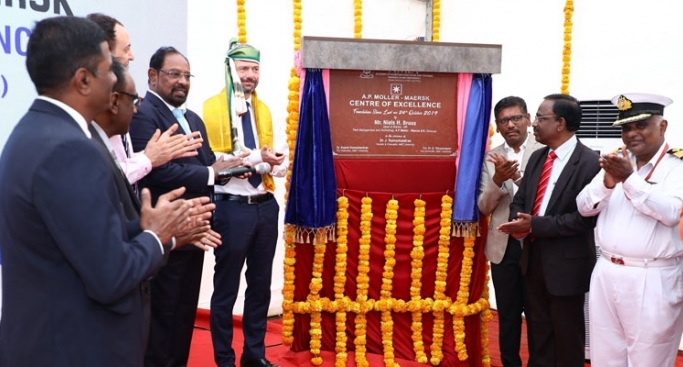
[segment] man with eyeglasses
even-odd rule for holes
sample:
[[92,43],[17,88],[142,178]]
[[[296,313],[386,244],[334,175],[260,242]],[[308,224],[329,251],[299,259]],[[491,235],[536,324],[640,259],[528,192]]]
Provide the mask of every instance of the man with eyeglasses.
[[[173,159],[178,158],[195,156],[202,142],[197,132],[185,138],[180,134],[174,134],[179,126],[173,125],[163,133],[159,132],[154,134],[140,152],[134,152],[128,133],[110,137],[110,143],[114,150],[116,157],[130,184],[137,189],[137,182],[154,168],[162,165]],[[114,18],[100,13],[91,13],[86,18],[96,23],[107,35],[107,42],[113,57],[127,69],[130,62],[134,60],[129,34],[121,22]],[[140,103],[143,99],[138,97],[136,102]]]
[[[171,254],[168,262],[151,282],[152,306],[152,319],[145,366],[185,366],[188,360],[200,287],[204,252],[194,247],[186,247]],[[134,149],[142,149],[157,131],[167,129],[177,123],[182,127],[182,134],[198,133],[203,137],[207,135],[204,123],[196,113],[184,107],[190,88],[191,75],[189,61],[174,47],[161,47],[151,57],[148,71],[149,87],[144,103],[140,106],[131,123],[130,132]],[[183,186],[188,188],[184,196],[190,198],[200,196],[212,195],[217,172],[242,165],[244,154],[216,159],[207,141],[203,140],[196,156],[175,159],[154,169],[140,181],[141,186],[150,189],[153,200],[176,187]]]
[[536,140],[547,147],[538,150],[531,155],[519,188],[511,204],[509,221],[498,226],[498,230],[522,240],[523,249],[520,263],[529,305],[529,330],[536,366],[578,367],[584,365],[585,356],[584,295],[588,290],[591,273],[596,259],[592,233],[595,223],[594,218],[583,217],[577,209],[576,196],[600,170],[596,153],[576,139],[575,133],[580,127],[582,111],[578,101],[572,95],[552,94],[545,97],[539,107],[532,125]]
[[[528,131],[531,123],[526,103],[521,97],[510,96],[502,99],[495,105],[494,110],[496,129],[504,139],[504,143],[491,149],[483,165],[479,192],[478,207],[482,214],[490,216],[488,233],[484,252],[490,262],[499,319],[499,344],[501,359],[504,367],[522,367],[522,362],[519,354],[521,341],[522,313],[526,313],[527,325],[530,325],[528,306],[524,290],[523,279],[519,263],[522,251],[519,240],[497,230],[497,226],[508,220],[510,205],[521,181],[527,163],[532,153],[542,147]],[[534,366],[534,354],[529,342],[529,366]]]
[[677,230],[683,199],[683,155],[679,149],[671,149],[665,138],[668,122],[663,116],[665,107],[672,103],[671,99],[659,95],[640,93],[630,93],[616,96],[611,101],[619,109],[619,115],[613,126],[620,126],[623,145],[620,150],[604,154],[599,159],[601,171],[576,199],[580,212],[587,216],[598,216],[595,231],[596,243],[601,247],[601,255],[592,274],[589,302],[591,341],[591,362],[597,366],[674,366],[683,330],[683,244]]

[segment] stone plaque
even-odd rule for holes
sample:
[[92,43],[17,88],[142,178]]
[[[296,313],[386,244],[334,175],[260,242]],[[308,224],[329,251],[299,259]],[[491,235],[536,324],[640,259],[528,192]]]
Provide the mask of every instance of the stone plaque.
[[456,90],[457,74],[390,71],[368,71],[331,69],[330,74],[330,120],[333,150],[336,158],[363,158],[370,159],[383,158],[435,159],[444,158],[453,159],[457,150],[456,113]]

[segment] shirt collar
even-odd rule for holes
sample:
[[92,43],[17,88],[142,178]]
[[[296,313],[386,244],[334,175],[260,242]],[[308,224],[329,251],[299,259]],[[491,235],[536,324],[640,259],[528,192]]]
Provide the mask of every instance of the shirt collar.
[[58,100],[42,95],[35,98],[46,101],[53,104],[62,109],[71,117],[72,117],[88,138],[91,138],[91,135],[88,129],[87,123],[84,117],[80,113],[70,106]]
[[[663,150],[667,147],[667,143],[668,142],[664,141],[658,150],[648,162],[648,163],[641,167],[641,168],[647,166],[654,166],[660,158],[660,157],[663,153],[664,155]],[[634,154],[629,151],[629,158],[635,166],[636,162],[636,158]]]
[[[507,142],[504,142],[504,145],[503,145],[506,152],[506,153],[513,152],[514,152],[514,149],[510,146],[509,146]],[[519,151],[522,152],[526,149],[527,143],[526,139],[525,141],[520,147]]]
[[98,133],[105,145],[108,151],[114,153],[114,151],[113,147],[110,143],[109,138],[103,129],[94,121],[91,122],[91,123],[93,127]]
[[559,160],[564,161],[575,148],[578,142],[578,140],[574,134],[571,138],[566,141],[556,149],[554,151],[557,156]]
[[182,114],[186,113],[187,109],[186,105],[184,104],[178,107],[173,106],[166,102],[160,95],[155,92],[151,90],[148,90],[148,92],[154,95],[160,99],[169,109],[171,111],[172,111],[178,108],[179,109],[184,113]]

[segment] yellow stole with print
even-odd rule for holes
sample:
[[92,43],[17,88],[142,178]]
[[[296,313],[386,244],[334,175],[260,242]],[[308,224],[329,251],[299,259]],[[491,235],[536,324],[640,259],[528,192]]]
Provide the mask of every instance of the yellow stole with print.
[[[226,89],[224,88],[220,93],[206,100],[203,107],[203,118],[207,132],[210,146],[214,152],[223,152],[230,153],[233,151],[231,126]],[[264,146],[273,147],[273,132],[272,117],[268,106],[258,99],[256,93],[252,93],[251,98],[251,102],[255,117],[258,138],[260,147]],[[264,188],[268,191],[275,191],[275,186],[273,177],[269,174],[262,174]]]

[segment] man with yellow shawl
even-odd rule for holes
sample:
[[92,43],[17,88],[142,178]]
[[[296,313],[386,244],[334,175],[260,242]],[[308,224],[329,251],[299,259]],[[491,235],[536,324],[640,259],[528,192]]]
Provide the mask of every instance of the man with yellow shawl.
[[223,245],[214,251],[216,262],[214,278],[214,290],[211,301],[211,329],[215,361],[219,367],[235,366],[235,353],[232,347],[233,325],[233,309],[239,290],[241,270],[246,261],[247,267],[246,274],[247,288],[245,294],[243,321],[242,325],[245,340],[240,365],[244,367],[277,367],[265,359],[265,347],[264,342],[270,297],[272,264],[278,238],[278,222],[279,206],[273,195],[275,188],[273,176],[284,177],[289,163],[288,150],[284,128],[275,133],[269,108],[256,97],[255,89],[259,81],[260,52],[252,46],[231,41],[225,60],[226,88],[205,102],[203,115],[211,148],[217,154],[234,154],[244,151],[250,152],[244,160],[245,166],[253,166],[264,162],[270,165],[271,171],[262,175],[254,174],[247,178],[233,176],[225,185],[215,185],[215,199],[214,230],[221,234]]

